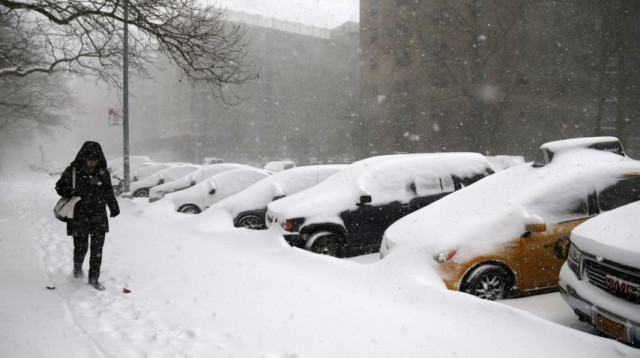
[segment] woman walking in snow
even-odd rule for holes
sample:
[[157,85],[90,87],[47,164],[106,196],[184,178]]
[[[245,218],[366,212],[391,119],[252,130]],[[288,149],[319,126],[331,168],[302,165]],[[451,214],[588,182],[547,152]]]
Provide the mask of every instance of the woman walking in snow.
[[[83,144],[74,161],[65,170],[56,184],[56,190],[59,195],[65,197],[79,196],[81,199],[75,206],[73,219],[67,220],[67,234],[73,237],[74,243],[74,264],[73,275],[77,278],[83,278],[83,263],[89,247],[90,240],[90,253],[88,283],[97,290],[104,290],[105,288],[99,281],[103,245],[105,240],[105,235],[109,230],[106,208],[108,205],[111,217],[117,216],[120,212],[118,204],[112,189],[110,175],[107,169],[107,163],[100,144],[96,142],[88,141]],[[72,183],[75,170],[75,189]]]

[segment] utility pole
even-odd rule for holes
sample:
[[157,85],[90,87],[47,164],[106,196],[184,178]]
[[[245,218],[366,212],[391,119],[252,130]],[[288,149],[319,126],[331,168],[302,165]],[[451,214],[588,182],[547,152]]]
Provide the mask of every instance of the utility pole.
[[128,0],[124,0],[123,6],[124,14],[124,39],[123,70],[123,139],[124,153],[123,157],[124,173],[124,193],[128,193],[130,190],[130,175],[129,140],[129,102],[128,79]]

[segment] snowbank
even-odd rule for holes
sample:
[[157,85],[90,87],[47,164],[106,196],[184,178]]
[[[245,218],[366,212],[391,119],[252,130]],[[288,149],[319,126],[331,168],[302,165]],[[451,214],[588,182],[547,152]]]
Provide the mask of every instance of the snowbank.
[[[186,216],[164,209],[162,201],[151,205],[141,199],[121,200],[122,215],[112,220],[105,247],[101,280],[108,289],[99,292],[71,277],[71,242],[64,234],[64,226],[53,218],[51,208],[57,199],[53,188],[56,179],[37,173],[33,178],[18,177],[14,182],[0,181],[0,193],[5,200],[0,202],[0,252],[12,260],[1,260],[0,314],[0,350],[4,356],[15,358],[40,357],[257,357],[280,358],[303,357],[512,357],[527,358],[550,357],[577,358],[640,357],[640,351],[610,340],[558,325],[518,309],[444,289],[439,279],[433,276],[425,259],[420,255],[387,259],[368,264],[317,255],[290,247],[275,231],[253,231],[220,225],[209,216]],[[40,264],[30,264],[35,256]]]

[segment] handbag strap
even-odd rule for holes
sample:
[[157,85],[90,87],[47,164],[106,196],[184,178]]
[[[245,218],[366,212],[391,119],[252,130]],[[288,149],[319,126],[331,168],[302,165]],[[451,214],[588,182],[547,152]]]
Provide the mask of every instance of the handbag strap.
[[72,167],[72,188],[75,189],[76,177],[76,169],[75,167],[76,166]]

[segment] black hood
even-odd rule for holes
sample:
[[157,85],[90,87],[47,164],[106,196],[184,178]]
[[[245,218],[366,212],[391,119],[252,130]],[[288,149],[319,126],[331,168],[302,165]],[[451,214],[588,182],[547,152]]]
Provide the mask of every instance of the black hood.
[[78,168],[84,166],[86,161],[91,160],[99,161],[96,167],[98,169],[106,169],[107,163],[103,152],[101,147],[99,143],[91,141],[88,141],[83,144],[76,157],[72,164]]

